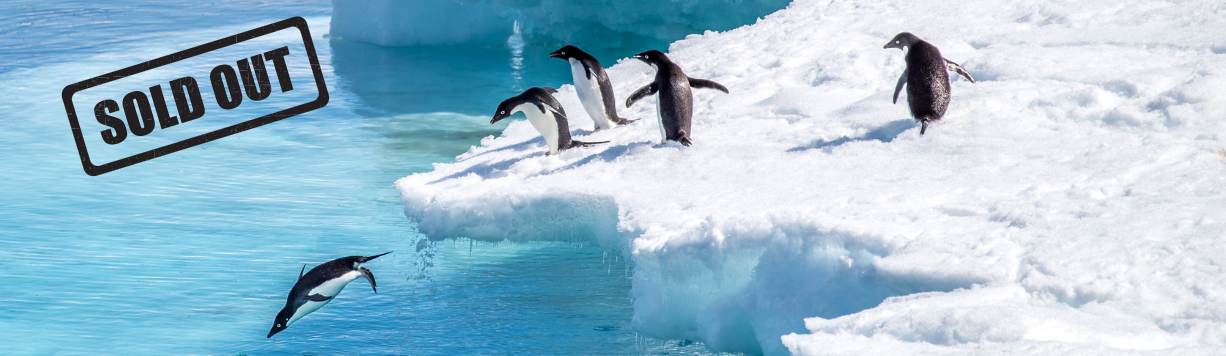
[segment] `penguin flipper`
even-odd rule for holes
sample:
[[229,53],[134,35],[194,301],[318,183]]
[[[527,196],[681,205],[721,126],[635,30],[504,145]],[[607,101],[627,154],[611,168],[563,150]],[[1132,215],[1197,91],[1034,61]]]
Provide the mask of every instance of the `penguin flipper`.
[[729,93],[728,89],[722,85],[716,82],[710,80],[693,78],[689,78],[689,85],[693,88],[697,88],[714,89],[719,90],[725,93]]
[[368,269],[364,267],[359,267],[362,274],[370,283],[374,292],[377,293],[376,283],[372,272]]
[[950,71],[954,72],[963,77],[972,83],[975,83],[975,81],[969,73],[957,63],[948,60],[943,58],[945,63],[946,69]]
[[899,94],[906,83],[909,69],[904,71],[898,80],[893,96],[893,103],[896,105]]
[[625,103],[627,108],[631,107],[633,103],[646,96],[654,94],[658,91],[658,87],[654,81],[653,83],[646,85],[632,93]]
[[329,296],[325,296],[320,294],[311,294],[305,297],[309,301],[320,302],[324,302],[329,300],[333,298],[334,297]]

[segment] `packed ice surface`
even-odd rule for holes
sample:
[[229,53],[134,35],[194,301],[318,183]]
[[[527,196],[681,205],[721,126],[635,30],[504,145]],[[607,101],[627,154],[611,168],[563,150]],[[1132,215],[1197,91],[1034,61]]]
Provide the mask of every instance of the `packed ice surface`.
[[[541,136],[522,118],[451,162],[397,181],[408,214],[429,237],[524,241],[590,238],[633,259],[634,321],[637,330],[653,337],[702,341],[715,350],[773,354],[1209,354],[1226,347],[1226,99],[1226,2],[1156,2],[998,1],[952,4],[939,1],[798,1],[754,24],[722,33],[710,32],[671,44],[667,54],[692,77],[715,80],[732,91],[694,90],[693,147],[659,143],[654,96],[619,112],[640,122],[596,133],[569,84],[556,95],[566,108],[575,139],[611,143],[547,156]],[[954,77],[950,111],[922,137],[904,102],[890,104],[894,86],[904,67],[904,53],[881,47],[902,30],[917,34],[976,76],[977,84]],[[608,69],[619,102],[654,76],[651,66],[624,58]]]
[[730,30],[787,6],[789,0],[676,0],[668,1],[634,0],[561,1],[557,0],[530,1],[512,0],[333,0],[334,11],[331,32],[333,36],[387,46],[445,45],[502,45],[518,26],[528,41],[540,44],[573,44],[588,48],[615,48],[633,44],[666,43],[706,30]]

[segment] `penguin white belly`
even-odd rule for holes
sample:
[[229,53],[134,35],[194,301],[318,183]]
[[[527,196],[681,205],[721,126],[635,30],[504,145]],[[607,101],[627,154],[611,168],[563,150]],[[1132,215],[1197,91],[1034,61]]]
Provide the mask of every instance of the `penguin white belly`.
[[544,138],[551,154],[556,154],[559,150],[559,129],[556,120],[551,112],[541,112],[537,106],[532,104],[522,104],[514,109],[514,111],[522,111],[525,115],[530,123]]
[[610,121],[605,111],[603,98],[600,90],[599,81],[594,74],[589,80],[586,70],[581,62],[573,58],[568,60],[571,66],[572,75],[577,94],[586,111],[595,123],[596,128],[601,129],[608,129],[614,127],[616,124]]
[[[660,143],[662,144],[667,142],[667,133],[663,121],[663,117],[662,108],[660,103],[662,99],[658,93],[657,95],[657,121],[661,135],[661,139]],[[657,73],[659,71],[659,67],[654,63],[648,63]]]
[[667,132],[664,125],[663,121],[663,117],[662,108],[659,103],[659,98],[657,98],[657,121],[658,125],[661,135],[661,139],[660,143],[662,144],[667,142]]
[[[337,296],[342,289],[349,283],[362,276],[360,271],[350,271],[336,278],[327,281],[309,291],[307,295],[319,294],[324,296],[333,297]],[[291,317],[286,326],[288,326],[297,320],[321,308],[333,299],[329,299],[321,302],[312,301],[308,301],[296,310],[293,316]]]
[[287,326],[291,325],[298,320],[307,315],[321,308],[328,303],[331,299],[327,301],[319,302],[312,301],[308,301],[303,305],[295,311],[294,315],[290,318],[286,325]]

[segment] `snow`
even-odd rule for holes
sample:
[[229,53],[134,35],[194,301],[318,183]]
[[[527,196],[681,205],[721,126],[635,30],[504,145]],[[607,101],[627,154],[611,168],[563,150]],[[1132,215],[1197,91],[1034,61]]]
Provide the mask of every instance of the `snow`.
[[[567,110],[575,139],[611,143],[547,156],[541,136],[517,115],[500,137],[489,137],[453,162],[397,181],[407,216],[433,239],[464,237],[489,241],[592,240],[633,260],[634,327],[650,337],[702,341],[713,350],[773,354],[1208,354],[1226,348],[1226,101],[1213,97],[1226,90],[1226,3],[1128,1],[1105,3],[1062,1],[997,1],[952,5],[936,1],[798,1],[748,27],[693,36],[672,44],[667,54],[691,76],[723,83],[732,93],[695,89],[694,145],[658,144],[654,96],[618,113],[640,122],[597,133],[569,84],[556,95]],[[903,70],[903,52],[880,48],[902,30],[911,32],[939,47],[946,58],[962,64],[979,82],[954,79],[950,111],[921,138],[904,105],[889,103],[895,82]],[[652,79],[653,69],[634,59],[622,59],[608,70],[619,101]]]
[[448,45],[503,45],[518,23],[528,41],[539,44],[574,44],[586,49],[614,48],[637,44],[668,43],[705,30],[730,30],[787,6],[788,0],[716,0],[630,1],[608,0],[575,2],[569,1],[473,0],[333,0],[334,11],[331,32],[332,36],[387,46]]

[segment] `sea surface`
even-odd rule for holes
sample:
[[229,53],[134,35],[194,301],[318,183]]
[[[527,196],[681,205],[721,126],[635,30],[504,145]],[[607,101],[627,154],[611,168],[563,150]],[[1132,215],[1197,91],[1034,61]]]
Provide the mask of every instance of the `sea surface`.
[[[620,256],[583,241],[515,244],[476,243],[468,240],[428,241],[405,217],[393,181],[453,158],[506,126],[487,123],[498,102],[531,86],[558,86],[570,82],[567,64],[546,55],[555,48],[510,45],[492,48],[386,48],[328,37],[329,1],[26,1],[0,1],[0,159],[0,355],[393,355],[520,354],[706,354],[704,346],[683,340],[657,340],[639,336],[631,328],[630,274],[634,271]],[[67,85],[292,16],[307,18],[332,99],[324,108],[96,177],[83,173],[59,94]],[[355,281],[331,303],[272,338],[265,338],[301,268],[343,256],[375,254],[395,252],[366,264],[378,279],[378,294],[364,280]],[[642,49],[611,49],[622,57]]]

